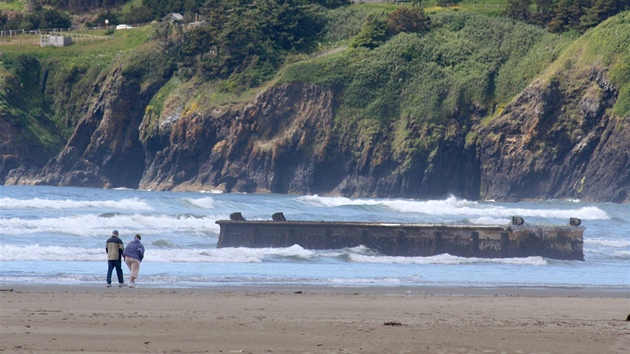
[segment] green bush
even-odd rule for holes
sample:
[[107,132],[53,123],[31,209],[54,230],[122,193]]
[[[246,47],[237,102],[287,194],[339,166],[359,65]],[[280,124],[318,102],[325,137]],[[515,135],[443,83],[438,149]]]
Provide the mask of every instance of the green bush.
[[387,17],[382,13],[370,13],[367,17],[365,22],[360,32],[352,39],[351,46],[355,48],[360,47],[365,47],[371,49],[373,49],[381,45],[388,37],[388,28]]
[[325,26],[320,35],[320,41],[324,43],[333,43],[346,40],[357,35],[360,31],[369,13],[369,12],[366,8],[354,7],[342,7],[332,10],[323,12],[323,18]]

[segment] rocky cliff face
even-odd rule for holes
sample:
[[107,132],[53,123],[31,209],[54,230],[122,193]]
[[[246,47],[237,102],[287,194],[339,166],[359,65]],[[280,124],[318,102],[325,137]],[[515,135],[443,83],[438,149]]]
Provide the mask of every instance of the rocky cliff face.
[[[488,125],[476,129],[470,126],[486,113],[471,109],[468,120],[452,120],[436,126],[422,125],[408,118],[386,125],[361,121],[341,121],[337,104],[339,92],[319,85],[298,83],[278,85],[264,92],[241,109],[213,109],[182,115],[183,108],[173,104],[164,110],[156,123],[144,114],[146,105],[166,81],[166,76],[139,79],[137,75],[129,75],[122,65],[98,80],[88,113],[83,117],[63,151],[42,169],[28,173],[17,168],[7,176],[6,183],[138,188],[156,190],[208,190],[389,197],[442,198],[450,193],[469,199],[520,200],[524,199],[577,198],[584,200],[625,202],[630,198],[630,132],[628,119],[612,118],[608,112],[616,100],[616,90],[605,80],[605,72],[594,69],[571,87],[563,77],[534,83],[504,109],[501,116]],[[479,138],[467,141],[466,136],[471,134]]]
[[173,107],[173,112],[164,112],[169,117],[142,136],[147,156],[147,165],[140,184],[141,189],[216,189],[228,191],[294,193],[304,193],[309,191],[313,183],[313,172],[320,161],[324,159],[325,147],[330,136],[333,122],[334,95],[331,90],[311,84],[300,85],[294,84],[275,87],[260,95],[242,110],[216,110],[207,115],[195,114],[188,116],[178,116],[175,112],[182,111],[177,107]]
[[443,132],[437,145],[430,151],[418,147],[424,137],[435,134],[428,128],[415,125],[412,121],[404,122],[407,134],[403,149],[393,147],[394,133],[391,128],[368,134],[360,130],[372,130],[356,124],[335,124],[336,93],[328,88],[312,84],[288,84],[277,86],[263,93],[240,110],[215,110],[207,114],[196,113],[185,116],[177,114],[183,110],[175,106],[164,112],[160,123],[151,125],[143,115],[144,109],[156,87],[138,84],[135,80],[127,78],[117,69],[95,85],[102,88],[88,113],[80,122],[74,134],[63,151],[40,171],[29,174],[17,170],[8,179],[8,184],[34,184],[137,188],[157,190],[214,190],[248,192],[309,193],[357,196],[396,196],[429,197],[454,193],[476,199],[479,176],[474,148],[465,148],[466,127],[454,122]]
[[606,79],[604,70],[593,67],[590,72],[581,74],[567,71],[548,81],[540,81],[528,86],[503,112],[500,118],[481,130],[480,134],[484,137],[480,150],[482,171],[482,194],[484,198],[502,200],[518,200],[536,198],[575,198],[581,200],[627,202],[630,198],[630,118],[612,118],[609,113],[617,98],[617,91]]
[[[211,189],[224,191],[346,195],[351,196],[424,196],[445,195],[450,192],[464,194],[468,197],[476,197],[478,175],[475,171],[474,149],[464,149],[465,130],[455,124],[452,128],[458,132],[452,137],[444,137],[429,159],[427,154],[395,153],[391,145],[395,138],[392,131],[386,129],[375,134],[361,134],[359,125],[336,123],[336,93],[331,89],[317,85],[296,83],[277,86],[263,93],[241,110],[215,111],[207,115],[179,116],[175,113],[183,110],[179,107],[172,107],[172,112],[162,112],[168,117],[140,138],[144,141],[147,160],[146,169],[139,186],[146,189],[189,190]],[[406,122],[407,142],[418,144],[423,133],[411,122]],[[415,151],[411,145],[409,151]]]

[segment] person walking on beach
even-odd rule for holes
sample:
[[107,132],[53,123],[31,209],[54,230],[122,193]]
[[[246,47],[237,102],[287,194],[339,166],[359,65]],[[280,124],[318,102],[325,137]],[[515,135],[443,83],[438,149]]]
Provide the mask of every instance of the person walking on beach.
[[123,255],[125,261],[130,271],[130,280],[129,287],[134,289],[135,285],[135,281],[138,277],[139,270],[140,266],[140,262],[143,260],[145,249],[141,242],[141,234],[136,234],[133,240],[128,244],[124,250]]
[[118,236],[119,236],[118,230],[114,230],[111,237],[107,240],[106,244],[106,248],[108,264],[107,279],[107,287],[111,287],[112,272],[115,267],[119,285],[119,287],[123,287],[124,285],[123,273],[121,263],[121,257],[124,249],[124,245],[122,241]]

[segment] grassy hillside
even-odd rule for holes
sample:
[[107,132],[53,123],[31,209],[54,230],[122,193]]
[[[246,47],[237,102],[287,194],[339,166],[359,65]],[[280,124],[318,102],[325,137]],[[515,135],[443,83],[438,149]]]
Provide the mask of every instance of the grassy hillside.
[[[430,161],[445,139],[457,139],[468,134],[467,139],[477,139],[468,133],[484,117],[491,117],[550,65],[571,42],[571,37],[552,34],[540,28],[499,18],[467,12],[444,11],[430,14],[433,29],[426,34],[401,33],[375,49],[349,48],[314,57],[288,66],[282,72],[279,82],[315,82],[336,88],[342,98],[337,113],[339,133],[349,145],[372,144],[384,134],[388,136],[395,156],[399,156],[402,164],[411,168],[420,155]],[[330,33],[345,33],[352,35],[360,30],[340,27],[339,31],[329,27]],[[409,121],[421,131],[410,132]],[[339,16],[352,19],[347,13]],[[340,43],[349,39],[336,38]],[[348,26],[340,20],[338,26]],[[348,9],[339,9],[340,14]],[[350,136],[357,141],[348,141]]]
[[[588,31],[572,43],[546,71],[542,78],[547,80],[553,77],[562,77],[561,72],[569,70],[579,72],[580,76],[587,77],[590,71],[594,68],[607,72],[607,77],[618,92],[618,98],[613,110],[614,114],[618,117],[630,117],[630,12],[624,12],[609,19],[595,28]],[[573,85],[569,82],[565,82],[566,85]]]
[[[434,29],[424,36],[415,34],[400,34],[373,51],[362,48],[351,49],[325,56],[321,56],[293,64],[284,70],[280,82],[315,82],[334,86],[345,92],[343,105],[358,110],[362,116],[386,122],[401,116],[409,116],[417,120],[436,121],[468,115],[462,109],[468,106],[476,106],[490,113],[498,106],[505,104],[546,67],[553,62],[570,41],[568,37],[554,35],[536,27],[471,13],[443,12],[431,15]],[[353,33],[353,31],[331,30],[332,33]]]
[[24,9],[25,4],[26,0],[3,0],[5,1],[0,1],[0,11],[9,11],[22,12]]
[[31,57],[23,55],[8,57],[6,55],[2,57],[2,64],[0,68],[0,116],[3,121],[3,130],[0,134],[3,140],[0,144],[0,155],[21,155],[31,163],[41,165],[45,163],[63,147],[65,140],[57,125],[50,120],[44,94],[41,90],[41,84],[42,68],[36,60]]
[[[44,113],[61,126],[71,131],[77,118],[67,118],[68,113],[76,113],[72,109],[68,110],[68,105],[76,105],[85,99],[88,92],[86,88],[93,84],[95,77],[103,70],[117,57],[126,55],[137,50],[141,45],[150,41],[152,30],[150,26],[117,32],[103,40],[104,31],[97,31],[75,32],[77,34],[86,34],[93,37],[78,39],[71,46],[65,47],[41,47],[33,45],[9,45],[3,46],[2,64],[15,61],[17,57],[26,56],[32,58],[42,69],[36,81],[38,86],[27,90],[29,92],[36,92],[40,89],[39,82],[43,80],[43,69],[49,69],[45,87],[47,94],[47,104],[36,106],[44,110]],[[27,37],[31,42],[38,40],[40,36],[23,36],[25,41]],[[74,98],[68,101],[68,94],[73,94]]]
[[[224,90],[221,80],[203,78],[195,73],[195,68],[179,62],[180,70],[155,97],[144,112],[157,119],[166,105],[175,104],[182,106],[185,112],[203,112],[214,106],[240,106],[270,85],[289,82],[312,82],[334,87],[341,95],[337,117],[344,124],[358,124],[364,127],[363,134],[371,135],[388,126],[395,127],[398,140],[405,136],[404,121],[412,121],[440,134],[450,120],[455,120],[466,126],[477,124],[479,119],[492,116],[537,77],[552,76],[568,68],[587,70],[595,64],[608,69],[608,78],[619,91],[619,99],[613,111],[617,116],[627,116],[630,111],[630,16],[628,12],[616,16],[582,36],[551,34],[542,28],[472,12],[439,9],[430,11],[432,30],[426,34],[400,33],[373,50],[348,47],[349,42],[361,31],[369,12],[394,11],[396,5],[365,4],[322,11],[326,26],[319,38],[318,51],[309,54],[294,52],[286,58],[286,64],[272,80],[258,87],[241,90]],[[128,61],[127,69],[148,64],[139,61],[145,44],[152,41],[153,27],[146,27],[114,32],[113,39],[76,42],[70,47],[3,46],[1,87],[19,90],[22,101],[11,100],[11,95],[0,95],[0,108],[16,117],[29,117],[27,125],[31,126],[49,120],[67,138],[79,118],[97,78],[116,60]],[[47,69],[48,73],[44,95],[39,89]],[[42,134],[42,139],[49,141],[55,133]],[[93,35],[104,35],[104,31],[88,31]]]
[[[12,124],[19,127],[20,136],[12,137],[16,141],[31,147],[29,159],[37,163],[43,163],[58,152],[72,133],[80,117],[97,78],[109,65],[115,59],[140,50],[142,44],[148,42],[152,31],[150,27],[145,27],[114,34],[110,40],[96,39],[75,42],[72,46],[60,48],[54,47],[40,47],[32,44],[39,36],[25,36],[20,39],[30,44],[3,45],[0,63],[0,114],[11,119]],[[103,34],[90,31],[90,35]]]

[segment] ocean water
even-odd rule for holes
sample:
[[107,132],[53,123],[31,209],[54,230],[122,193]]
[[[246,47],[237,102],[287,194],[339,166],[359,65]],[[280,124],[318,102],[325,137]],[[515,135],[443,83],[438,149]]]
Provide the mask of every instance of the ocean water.
[[[614,291],[630,291],[630,205],[559,200],[511,203],[469,201],[451,197],[441,200],[386,199],[256,194],[224,194],[197,192],[166,192],[37,186],[0,186],[0,284],[83,285],[104,286],[107,267],[105,243],[114,229],[119,230],[121,238],[126,245],[138,232],[147,251],[140,271],[139,286],[151,288],[192,288],[226,286],[292,286],[297,285],[370,287],[462,287],[593,288]],[[228,248],[216,249],[220,227],[214,221],[229,219],[229,213],[240,211],[245,218],[269,220],[274,212],[283,212],[287,220],[409,222],[413,223],[508,224],[513,216],[522,216],[528,224],[567,224],[570,217],[579,217],[586,228],[584,236],[585,261],[565,261],[537,257],[498,259],[464,258],[445,254],[429,257],[386,257],[364,247],[315,251],[295,246],[274,249]],[[126,282],[129,271],[123,263]]]

